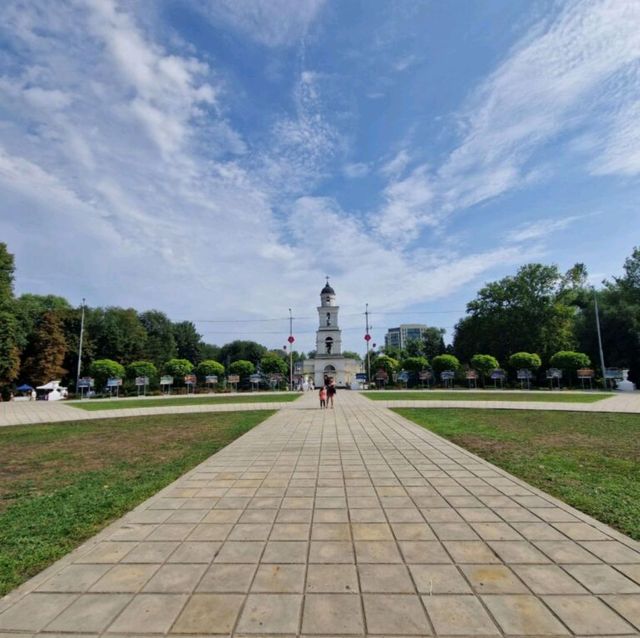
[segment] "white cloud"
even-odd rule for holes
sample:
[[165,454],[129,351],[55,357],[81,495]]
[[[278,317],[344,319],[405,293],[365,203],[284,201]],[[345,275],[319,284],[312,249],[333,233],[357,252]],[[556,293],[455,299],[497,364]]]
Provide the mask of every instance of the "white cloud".
[[286,46],[298,43],[306,34],[310,26],[320,13],[324,0],[208,0],[202,4],[206,14],[212,21],[232,28],[262,44],[272,47]]
[[347,177],[351,179],[361,178],[365,176],[369,173],[370,169],[368,163],[350,163],[343,166],[343,174]]
[[586,217],[579,215],[577,216],[570,216],[559,219],[549,218],[539,219],[531,222],[527,222],[507,233],[506,239],[510,242],[525,242],[542,239],[567,228],[574,223]]
[[384,176],[388,178],[396,178],[404,172],[411,160],[411,157],[406,149],[402,149],[390,160],[383,164],[379,171]]

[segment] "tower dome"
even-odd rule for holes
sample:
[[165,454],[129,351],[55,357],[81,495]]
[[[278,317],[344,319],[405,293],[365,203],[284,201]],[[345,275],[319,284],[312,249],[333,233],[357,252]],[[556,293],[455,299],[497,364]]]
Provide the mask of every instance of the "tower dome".
[[335,295],[335,292],[333,288],[329,285],[328,280],[324,287],[321,291],[320,295],[326,294]]

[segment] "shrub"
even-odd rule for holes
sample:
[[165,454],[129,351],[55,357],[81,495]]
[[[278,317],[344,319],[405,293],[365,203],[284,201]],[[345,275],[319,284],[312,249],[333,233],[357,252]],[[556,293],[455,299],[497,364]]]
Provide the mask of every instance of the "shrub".
[[518,352],[511,355],[509,359],[509,365],[515,369],[526,369],[534,371],[541,367],[541,360],[539,355],[534,353]]
[[255,372],[255,367],[252,362],[243,359],[232,362],[229,366],[228,370],[230,374],[235,374],[240,375],[241,379],[247,377]]
[[135,361],[126,366],[126,375],[129,380],[135,380],[136,377],[149,377],[150,383],[154,383],[158,375],[158,371],[156,367],[152,362],[142,361]]
[[460,369],[460,362],[456,356],[447,354],[442,354],[444,355],[439,355],[433,358],[432,363],[432,367],[434,371],[438,374],[446,370],[456,371]]
[[174,377],[174,381],[178,381],[178,384],[182,383],[184,376],[191,374],[194,368],[192,363],[185,359],[171,359],[165,363],[164,370],[166,374]]
[[205,377],[215,375],[220,378],[224,375],[225,369],[223,365],[217,361],[209,359],[208,360],[204,360],[199,363],[196,368],[196,373],[200,380],[204,381]]
[[402,367],[406,370],[412,372],[418,372],[426,369],[429,365],[428,359],[423,356],[415,356],[413,357],[408,357],[402,361]]
[[491,355],[479,354],[475,354],[471,359],[470,363],[472,368],[480,374],[483,385],[485,380],[485,375],[490,374],[492,370],[499,368],[499,363],[497,359]]
[[125,374],[125,368],[119,363],[110,359],[100,359],[92,362],[90,366],[90,375],[95,378],[96,388],[101,389],[105,387],[108,378],[122,378]]
[[572,351],[559,351],[552,356],[550,360],[551,366],[563,370],[566,374],[568,379],[570,380],[573,373],[578,369],[588,367],[591,363],[590,359],[586,354]]

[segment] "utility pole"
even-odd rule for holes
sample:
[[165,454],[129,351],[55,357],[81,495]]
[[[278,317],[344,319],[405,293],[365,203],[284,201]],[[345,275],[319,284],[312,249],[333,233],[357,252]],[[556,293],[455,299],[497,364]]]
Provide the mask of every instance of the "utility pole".
[[595,314],[597,331],[597,332],[600,360],[602,371],[605,390],[607,386],[605,363],[602,344],[601,331],[598,306],[596,289],[593,286]]
[[79,339],[78,358],[76,385],[75,391],[78,392],[78,387],[81,371],[81,361],[83,341],[84,326],[85,312],[85,298],[82,299],[82,304],[81,323]]
[[369,333],[369,322],[368,318],[369,314],[368,309],[368,303],[366,303],[365,311],[366,325],[366,331],[364,339],[365,339],[367,348],[367,352],[366,356],[367,360],[367,383],[369,384],[371,380],[370,365],[370,343],[371,337]]
[[289,345],[290,343],[289,350],[289,389],[293,391],[293,365],[292,358],[293,348],[293,344],[295,340],[292,333],[292,312],[290,307],[289,310],[289,330],[290,334],[288,339]]

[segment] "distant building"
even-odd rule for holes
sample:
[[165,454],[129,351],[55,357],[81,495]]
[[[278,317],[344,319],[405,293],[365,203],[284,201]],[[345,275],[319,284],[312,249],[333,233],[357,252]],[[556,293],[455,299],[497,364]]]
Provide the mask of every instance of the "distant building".
[[402,324],[396,328],[389,328],[385,336],[385,347],[393,347],[403,349],[406,347],[408,342],[412,340],[421,340],[429,327],[423,324]]

